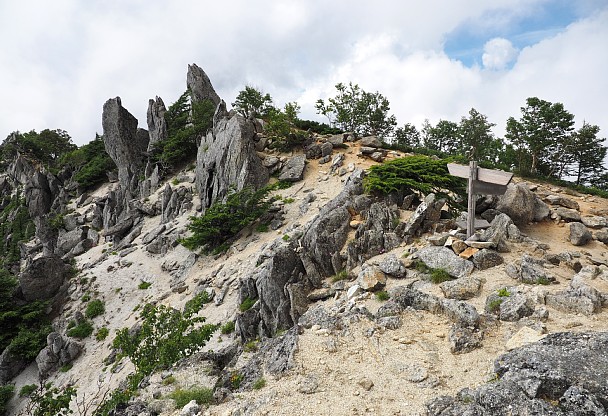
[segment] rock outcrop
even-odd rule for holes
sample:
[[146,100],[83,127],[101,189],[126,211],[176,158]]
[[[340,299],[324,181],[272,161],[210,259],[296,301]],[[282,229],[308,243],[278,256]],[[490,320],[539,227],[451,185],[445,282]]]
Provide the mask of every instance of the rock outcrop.
[[214,89],[208,76],[200,67],[195,64],[191,65],[188,65],[187,80],[187,87],[191,92],[193,101],[198,102],[206,99],[211,101],[216,108],[220,103],[222,101]]
[[269,178],[268,170],[263,166],[262,161],[255,151],[254,142],[255,131],[252,123],[240,115],[227,113],[225,103],[221,102],[216,111],[213,129],[202,139],[198,148],[196,172],[196,188],[199,194],[204,211],[216,201],[223,201],[231,190],[239,191],[247,187],[258,189],[265,185]]

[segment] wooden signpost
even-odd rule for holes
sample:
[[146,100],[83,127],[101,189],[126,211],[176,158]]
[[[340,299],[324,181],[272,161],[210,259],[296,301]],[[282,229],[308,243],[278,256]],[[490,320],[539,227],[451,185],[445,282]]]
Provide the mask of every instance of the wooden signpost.
[[468,195],[467,238],[474,234],[475,227],[475,208],[476,200],[475,195],[501,195],[505,193],[509,182],[511,181],[513,174],[504,171],[479,168],[476,161],[471,161],[468,166],[449,163],[447,166],[451,175],[468,179],[468,185],[467,189]]

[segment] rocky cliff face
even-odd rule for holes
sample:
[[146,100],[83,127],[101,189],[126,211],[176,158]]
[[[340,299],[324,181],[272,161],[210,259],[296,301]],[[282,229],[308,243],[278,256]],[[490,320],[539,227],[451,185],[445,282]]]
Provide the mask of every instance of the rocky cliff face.
[[220,103],[221,99],[216,92],[213,87],[210,80],[205,72],[195,64],[188,65],[187,80],[187,87],[191,92],[193,101],[197,102],[207,99],[211,101],[217,107]]

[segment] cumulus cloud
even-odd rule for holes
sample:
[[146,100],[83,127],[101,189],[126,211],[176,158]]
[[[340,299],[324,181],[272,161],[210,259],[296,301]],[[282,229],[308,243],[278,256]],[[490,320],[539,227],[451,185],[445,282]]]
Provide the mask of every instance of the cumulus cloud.
[[482,56],[482,61],[484,68],[492,70],[501,70],[508,66],[517,56],[518,51],[509,40],[502,38],[494,38],[485,43],[484,48],[484,52]]
[[118,96],[145,128],[147,101],[157,94],[170,104],[184,91],[187,64],[196,63],[206,71],[220,96],[229,104],[244,85],[253,83],[272,95],[278,105],[297,100],[302,108],[302,117],[323,119],[314,112],[314,101],[335,94],[335,83],[354,81],[367,91],[379,91],[388,98],[400,124],[407,122],[421,123],[425,118],[458,120],[472,107],[488,115],[499,131],[507,116],[516,115],[528,95],[561,102],[576,115],[600,126],[604,116],[599,113],[608,90],[605,46],[608,42],[608,11],[570,26],[563,32],[512,55],[512,45],[494,39],[486,44],[483,67],[468,67],[444,54],[443,46],[448,35],[459,26],[488,21],[488,16],[501,17],[500,25],[509,25],[510,19],[533,14],[545,0],[487,0],[427,1],[413,8],[407,2],[350,0],[295,0],[288,2],[261,0],[254,5],[246,0],[235,0],[228,5],[212,5],[194,0],[113,2],[58,0],[32,5],[28,2],[0,2],[0,33],[5,41],[0,44],[0,88],[3,106],[0,121],[0,140],[14,130],[61,128],[67,130],[78,145],[90,141],[101,128],[101,107],[108,98]]

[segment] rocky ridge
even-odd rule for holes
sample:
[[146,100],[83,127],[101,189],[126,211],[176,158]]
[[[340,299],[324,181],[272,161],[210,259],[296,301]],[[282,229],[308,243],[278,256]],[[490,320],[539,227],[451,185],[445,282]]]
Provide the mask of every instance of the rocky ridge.
[[[80,395],[94,396],[99,389],[115,388],[132,368],[127,359],[106,367],[112,356],[111,340],[86,339],[80,343],[63,336],[69,321],[81,317],[86,293],[98,293],[109,312],[94,319],[95,326],[115,329],[136,325],[138,305],[151,300],[179,308],[196,293],[207,291],[214,301],[202,310],[212,324],[236,320],[237,334],[217,334],[205,348],[167,372],[152,375],[132,406],[119,414],[396,414],[499,414],[508,405],[520,413],[540,411],[556,414],[582,409],[602,415],[608,402],[606,379],[577,366],[575,357],[586,356],[601,375],[607,372],[600,351],[605,347],[608,271],[605,244],[608,204],[599,198],[567,194],[561,189],[522,183],[512,184],[502,198],[479,198],[479,215],[491,221],[490,228],[467,240],[451,218],[441,219],[444,202],[431,195],[414,205],[412,199],[378,198],[363,194],[364,168],[397,155],[379,148],[377,138],[354,139],[350,134],[318,138],[301,154],[290,157],[267,150],[257,124],[226,110],[202,69],[189,66],[187,85],[200,99],[212,99],[217,106],[212,130],[200,139],[195,169],[182,171],[164,183],[146,157],[151,141],[163,139],[163,102],[158,97],[150,102],[147,133],[115,97],[104,105],[103,120],[106,148],[118,166],[118,181],[75,199],[68,199],[65,180],[35,169],[25,160],[15,160],[7,178],[13,187],[24,186],[30,214],[38,219],[36,239],[25,246],[26,260],[19,275],[23,297],[54,299],[58,314],[44,350],[27,370],[4,355],[0,359],[0,381],[13,380],[19,388],[40,374],[57,384],[78,383]],[[230,187],[264,186],[273,171],[295,182],[272,207],[272,233],[259,233],[247,228],[227,253],[218,257],[199,256],[178,244],[189,218],[225,197]],[[204,386],[214,388],[215,407],[175,409],[167,394],[176,387],[162,382],[171,375],[180,387]],[[81,271],[78,279],[68,281],[62,268],[72,257]],[[439,285],[431,284],[431,269],[444,269],[452,279]],[[57,229],[47,226],[49,212],[65,212],[63,226]],[[256,301],[249,310],[237,311],[246,298]],[[260,390],[251,389],[262,377],[268,385]],[[56,372],[64,364],[73,364],[71,372]],[[242,378],[237,387],[230,380],[235,373]],[[147,290],[138,289],[142,281],[151,285]],[[387,292],[390,299],[383,301],[378,292]]]

